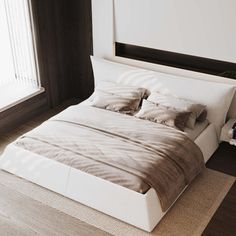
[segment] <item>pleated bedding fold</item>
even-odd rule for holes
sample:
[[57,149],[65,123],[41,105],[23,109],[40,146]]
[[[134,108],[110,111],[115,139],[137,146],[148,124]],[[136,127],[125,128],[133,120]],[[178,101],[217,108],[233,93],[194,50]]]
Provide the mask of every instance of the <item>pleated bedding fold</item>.
[[201,152],[198,146],[193,142],[182,132],[166,126],[143,120],[134,117],[84,105],[77,105],[69,108],[45,122],[35,129],[23,135],[15,144],[33,152],[93,175],[138,192],[143,193],[147,192],[151,187],[155,189],[160,200],[163,211],[166,211],[173,203],[184,188],[201,172],[204,167],[204,160]]

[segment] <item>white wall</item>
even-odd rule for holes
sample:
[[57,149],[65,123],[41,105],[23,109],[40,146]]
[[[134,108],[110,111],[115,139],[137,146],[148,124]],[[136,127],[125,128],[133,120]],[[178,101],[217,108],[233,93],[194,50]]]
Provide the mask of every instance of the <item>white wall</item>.
[[116,41],[131,44],[180,53],[236,63],[236,0],[114,0],[115,20],[115,35]]
[[115,51],[114,50],[114,44],[115,40],[114,35],[114,17],[113,0],[92,0],[92,20],[93,26],[92,24],[93,34],[93,49],[94,55],[98,56],[99,57],[110,57],[114,56]]

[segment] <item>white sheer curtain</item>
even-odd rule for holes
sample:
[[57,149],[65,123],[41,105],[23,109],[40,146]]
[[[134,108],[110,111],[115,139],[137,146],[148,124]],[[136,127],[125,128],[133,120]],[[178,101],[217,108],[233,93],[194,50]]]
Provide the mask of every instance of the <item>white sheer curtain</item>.
[[40,83],[38,77],[33,34],[31,24],[31,15],[30,6],[28,0],[0,0],[0,44],[0,86],[16,83],[18,84],[35,87],[39,87]]

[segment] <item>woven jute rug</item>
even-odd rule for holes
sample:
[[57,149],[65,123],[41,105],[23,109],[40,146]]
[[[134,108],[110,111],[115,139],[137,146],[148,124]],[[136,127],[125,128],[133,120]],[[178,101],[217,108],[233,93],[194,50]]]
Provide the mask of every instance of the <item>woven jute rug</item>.
[[[147,233],[143,231],[125,223],[104,214],[53,192],[36,185],[20,178],[0,170],[0,185],[5,187],[14,191],[10,194],[20,194],[28,199],[32,199],[49,208],[58,211],[63,212],[67,217],[76,218],[105,232],[114,235],[126,235],[137,236],[141,235],[182,236],[199,236],[203,231],[232,185],[236,181],[234,177],[211,170],[207,169],[201,174],[195,180],[186,190],[153,231],[152,233]],[[53,211],[50,211],[51,217],[53,222]],[[25,200],[22,198],[22,204],[28,204],[23,202]],[[70,227],[68,223],[68,232],[70,232],[69,227]]]

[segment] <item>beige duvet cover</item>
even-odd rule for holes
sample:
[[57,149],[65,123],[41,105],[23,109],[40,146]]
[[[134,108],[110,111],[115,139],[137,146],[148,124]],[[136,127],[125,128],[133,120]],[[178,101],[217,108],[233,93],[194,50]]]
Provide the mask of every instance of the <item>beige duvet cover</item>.
[[155,189],[161,202],[162,210],[166,211],[181,192],[200,172],[204,167],[204,162],[202,154],[199,148],[182,132],[166,126],[139,119],[134,117],[84,105],[78,105],[69,108],[47,121],[37,128],[21,137],[16,144],[30,151],[44,156],[114,183],[138,192],[145,193],[151,186]]

